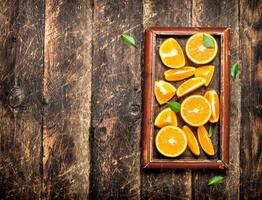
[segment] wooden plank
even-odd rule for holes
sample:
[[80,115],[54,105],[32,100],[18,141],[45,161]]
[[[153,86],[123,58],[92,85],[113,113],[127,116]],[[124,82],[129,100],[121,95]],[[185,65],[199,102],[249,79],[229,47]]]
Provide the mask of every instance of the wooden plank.
[[42,0],[32,1],[33,0],[17,1],[11,1],[5,0],[0,2],[0,104],[0,199],[39,199],[41,192],[41,133],[42,111],[42,79],[43,53],[41,48],[43,45],[43,30],[44,8]]
[[[121,1],[104,1],[100,0],[94,2],[93,50],[93,67],[92,90],[92,151],[91,188],[90,199],[140,199],[140,150],[141,120],[141,66],[140,62],[141,58],[141,43],[143,34],[142,17],[142,2],[139,0]],[[122,43],[120,35],[124,33],[133,36],[139,44],[137,49]]]
[[44,109],[43,148],[43,198],[48,199],[87,199],[89,188],[89,170],[90,166],[89,145],[90,106],[91,96],[91,74],[92,60],[91,56],[92,20],[92,10],[91,1],[55,1],[47,0],[45,3],[45,33],[44,56],[44,100],[45,105]]
[[[141,171],[141,195],[142,199],[191,199],[191,170],[146,170]],[[153,1],[145,0],[144,3],[144,17],[143,15],[144,28],[155,26],[165,26],[170,27],[187,26],[191,26],[191,1]]]
[[[239,179],[240,175],[239,166],[239,138],[241,113],[240,111],[241,101],[240,82],[238,79],[234,82],[231,81],[231,102],[230,106],[231,110],[230,115],[230,151],[229,149],[230,163],[229,168],[225,171],[217,171],[203,170],[194,172],[193,177],[193,181],[194,199],[202,199],[206,198],[215,199],[219,197],[219,199],[239,199]],[[193,0],[192,11],[192,26],[227,26],[231,28],[231,62],[239,62],[239,23],[238,19],[239,15],[238,10],[239,2],[236,0],[229,1],[223,0],[216,0],[212,1],[204,0]],[[208,187],[207,184],[208,179],[216,175],[226,176],[225,183],[216,186]]]
[[262,199],[262,181],[261,183],[262,175],[262,157],[261,153],[262,141],[262,136],[261,132],[262,128],[262,54],[262,1],[250,0],[251,1],[244,0],[240,2],[241,24],[240,30],[241,36],[241,45],[242,49],[241,56],[243,59],[241,66],[241,74],[240,78],[242,82],[241,95],[242,93],[241,112],[242,110],[241,131],[240,133],[241,137],[241,182],[240,193],[242,199]]

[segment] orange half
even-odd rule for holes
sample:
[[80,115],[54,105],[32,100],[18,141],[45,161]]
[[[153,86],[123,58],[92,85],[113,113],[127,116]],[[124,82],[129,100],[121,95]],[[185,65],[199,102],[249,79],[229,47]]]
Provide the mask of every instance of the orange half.
[[195,77],[201,77],[205,78],[206,82],[206,83],[203,85],[208,86],[212,79],[214,73],[215,67],[216,66],[210,65],[206,66],[198,67],[195,72]]
[[171,69],[164,72],[165,79],[169,81],[177,81],[182,80],[191,76],[194,75],[196,68],[194,67],[188,66],[186,66],[180,69]]
[[162,61],[165,66],[172,68],[180,68],[184,66],[185,64],[185,57],[182,49],[178,42],[173,38],[168,38],[170,39],[166,39],[161,45],[159,49],[159,54]]
[[[215,57],[217,53],[217,49],[218,49],[216,40],[210,34],[204,33],[196,33],[189,38],[186,44],[186,53],[189,59],[193,62],[197,64],[206,64],[212,61]],[[203,40],[204,34],[212,40],[213,40],[214,44],[215,44],[214,47],[210,48],[205,47],[204,44]]]
[[178,97],[180,97],[193,91],[197,89],[203,85],[205,84],[206,80],[204,78],[200,77],[194,77],[196,78],[191,78],[181,84],[178,88],[176,93]]
[[173,126],[167,126],[163,128],[157,133],[157,135],[155,141],[156,147],[159,152],[163,155],[169,157],[176,157],[180,155],[186,150],[187,144],[187,139],[185,133],[180,128]]
[[209,103],[206,98],[205,98],[201,95],[194,95],[187,97],[183,102],[182,101],[180,113],[181,111],[181,116],[185,122],[192,126],[196,127],[204,125],[206,123],[207,123],[211,116],[211,107]]
[[177,118],[176,113],[171,110],[170,108],[165,108],[167,109],[162,110],[157,116],[155,120],[154,125],[159,128],[163,128],[165,126],[170,125],[177,126]]
[[207,91],[204,95],[204,96],[209,102],[211,106],[211,113],[212,113],[209,121],[213,123],[214,123],[218,122],[219,118],[219,97],[216,91],[214,90],[209,90],[211,91]]
[[172,84],[162,80],[158,81],[155,81],[154,90],[155,95],[158,102],[161,105],[165,103],[171,99],[175,94],[176,93],[176,89]]
[[199,156],[200,154],[200,149],[196,138],[194,134],[190,128],[186,125],[185,124],[182,128],[182,129],[186,135],[187,136],[188,146],[191,151],[194,155]]
[[197,130],[198,140],[201,146],[205,153],[206,153],[211,156],[213,156],[215,152],[214,153],[214,148],[211,140],[208,135],[208,133],[205,127],[203,126],[199,126]]

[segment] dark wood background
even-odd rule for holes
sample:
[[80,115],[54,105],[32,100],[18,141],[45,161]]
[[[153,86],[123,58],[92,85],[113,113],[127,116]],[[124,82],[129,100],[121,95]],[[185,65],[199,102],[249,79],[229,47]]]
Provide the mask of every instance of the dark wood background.
[[[185,1],[113,0],[0,0],[0,199],[192,199],[260,199],[262,192],[262,158],[261,153],[262,143],[262,0],[189,0]],[[202,170],[141,170],[141,131],[143,72],[143,50],[144,30],[151,26],[187,27],[194,26],[231,26],[231,63],[239,62],[241,66],[241,73],[236,80],[231,82],[230,165],[228,171]],[[132,35],[138,42],[138,49],[124,45],[119,36],[123,33]],[[226,175],[224,183],[213,187],[207,187],[207,180],[214,175]]]

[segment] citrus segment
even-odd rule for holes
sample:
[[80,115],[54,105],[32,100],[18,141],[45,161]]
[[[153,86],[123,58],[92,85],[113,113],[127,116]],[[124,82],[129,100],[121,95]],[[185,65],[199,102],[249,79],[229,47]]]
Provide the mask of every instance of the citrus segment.
[[[189,38],[186,44],[186,53],[189,59],[193,62],[197,64],[206,64],[213,60],[215,57],[217,53],[217,43],[215,39],[210,34],[204,33],[196,33]],[[203,40],[204,34],[213,40],[214,44],[214,47],[210,48],[207,48],[204,44]]]
[[217,92],[214,90],[209,90],[211,91],[207,91],[204,95],[204,96],[209,102],[211,106],[211,113],[212,113],[209,121],[213,123],[214,123],[218,122],[219,118],[219,98]]
[[215,66],[211,65],[206,66],[198,67],[195,72],[195,77],[201,77],[205,78],[206,82],[206,83],[203,85],[208,86],[212,79],[214,72]]
[[213,156],[214,154],[214,148],[212,142],[209,137],[208,134],[208,133],[205,127],[203,126],[199,126],[197,130],[198,140],[201,146],[205,153],[207,153],[209,155]]
[[200,77],[194,77],[196,78],[191,78],[181,84],[178,88],[176,93],[178,97],[180,97],[193,91],[197,89],[203,85],[205,84],[206,80],[204,78]]
[[168,38],[170,39],[166,39],[161,45],[159,49],[159,54],[162,61],[165,66],[172,68],[179,68],[184,66],[185,64],[185,57],[182,49],[178,42],[173,38]]
[[154,91],[156,98],[160,105],[164,104],[165,103],[171,99],[175,94],[176,93],[176,89],[172,84],[162,80],[158,81],[155,81],[154,90]]
[[188,143],[188,146],[192,153],[198,156],[200,155],[200,149],[196,138],[194,134],[190,128],[186,125],[185,124],[182,128],[182,129],[186,135]]
[[184,121],[192,126],[197,127],[203,125],[210,119],[211,113],[211,107],[209,103],[206,98],[205,98],[201,95],[193,95],[188,97],[182,102],[181,107],[181,115]]
[[165,126],[170,125],[177,126],[177,118],[176,113],[171,110],[170,108],[165,108],[167,109],[162,110],[157,116],[155,120],[154,125],[159,128],[163,128]]
[[185,134],[180,128],[173,126],[165,126],[164,128],[160,129],[160,130],[157,134],[155,141],[157,150],[163,155],[169,157],[176,157],[180,155],[186,150],[187,144],[187,139]]
[[169,81],[177,81],[182,80],[191,76],[194,75],[196,68],[194,67],[187,66],[185,67],[184,67],[180,69],[172,69],[168,70],[165,72],[164,73],[165,79]]

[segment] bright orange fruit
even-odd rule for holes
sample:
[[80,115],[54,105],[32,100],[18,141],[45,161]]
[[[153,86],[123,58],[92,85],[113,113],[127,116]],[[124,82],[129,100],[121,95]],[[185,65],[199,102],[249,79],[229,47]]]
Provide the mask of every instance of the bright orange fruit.
[[186,66],[180,69],[171,69],[164,72],[165,79],[169,81],[177,81],[182,80],[191,76],[194,75],[196,68],[194,67],[188,66]]
[[165,103],[171,99],[175,94],[176,93],[176,89],[172,84],[162,80],[158,81],[155,81],[154,90],[154,91],[156,98],[160,105],[164,104]]
[[162,61],[165,66],[172,68],[180,68],[184,66],[185,64],[185,57],[182,49],[178,42],[173,38],[168,38],[170,39],[166,39],[161,45],[159,49],[159,54]]
[[[217,53],[217,43],[215,39],[210,34],[204,33],[196,33],[189,38],[186,44],[186,53],[189,59],[193,62],[197,64],[206,64],[212,61],[215,57]],[[205,46],[204,45],[204,39],[203,41],[204,35],[207,37],[209,37],[214,43],[214,47],[210,48],[208,48]]]
[[154,125],[159,128],[163,128],[165,126],[170,125],[177,126],[177,118],[176,113],[171,110],[170,108],[165,108],[167,109],[162,110],[157,116],[155,120]]
[[209,90],[211,91],[207,91],[204,95],[204,96],[209,102],[211,106],[211,113],[212,113],[209,121],[213,123],[214,123],[218,122],[219,118],[219,98],[217,92],[214,90]]
[[205,153],[207,153],[209,155],[213,156],[214,154],[214,148],[211,140],[208,135],[208,133],[205,127],[203,126],[199,126],[197,130],[198,140],[201,146]]
[[216,66],[210,65],[206,66],[198,67],[195,72],[195,77],[201,77],[205,78],[206,82],[206,83],[203,85],[208,86],[212,79],[214,73],[215,67]]
[[211,113],[211,107],[209,103],[206,98],[205,98],[201,95],[191,95],[184,100],[181,105],[181,111],[180,109],[181,116],[185,122],[186,122],[190,125],[196,127],[204,125],[210,119]]
[[178,88],[176,93],[178,97],[180,97],[193,91],[197,89],[203,85],[205,84],[206,80],[204,78],[200,77],[194,77],[196,78],[191,78],[181,84]]
[[185,133],[180,128],[173,126],[165,126],[164,128],[160,129],[160,130],[157,134],[155,141],[156,147],[161,154],[168,157],[176,157],[180,155],[186,150],[187,144],[187,139]]
[[185,124],[182,128],[182,129],[186,135],[187,136],[188,146],[192,153],[196,155],[197,156],[201,155],[200,154],[200,149],[196,138],[194,134],[190,128],[186,125]]

